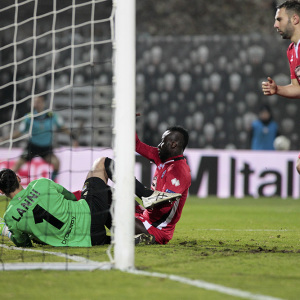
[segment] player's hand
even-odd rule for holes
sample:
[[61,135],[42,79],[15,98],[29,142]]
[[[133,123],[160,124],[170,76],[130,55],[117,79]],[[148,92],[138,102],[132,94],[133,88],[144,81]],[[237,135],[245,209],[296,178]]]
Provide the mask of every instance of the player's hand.
[[262,90],[264,94],[268,96],[273,95],[277,93],[277,85],[274,80],[270,77],[267,78],[268,81],[262,82]]

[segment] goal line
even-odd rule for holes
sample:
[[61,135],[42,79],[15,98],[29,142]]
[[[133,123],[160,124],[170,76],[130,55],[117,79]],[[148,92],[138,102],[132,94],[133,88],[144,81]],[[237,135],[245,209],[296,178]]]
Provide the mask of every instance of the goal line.
[[6,263],[4,262],[0,263],[0,271],[9,271],[32,270],[44,270],[67,271],[81,271],[104,270],[109,270],[113,268],[113,264],[110,262],[99,262],[88,259],[84,257],[74,255],[70,255],[66,253],[25,248],[3,245],[5,244],[0,244],[0,247],[8,250],[15,251],[21,251],[38,253],[56,256],[60,257],[65,259],[65,262],[53,262],[49,263],[43,262],[32,262],[28,263],[24,262],[20,263]]

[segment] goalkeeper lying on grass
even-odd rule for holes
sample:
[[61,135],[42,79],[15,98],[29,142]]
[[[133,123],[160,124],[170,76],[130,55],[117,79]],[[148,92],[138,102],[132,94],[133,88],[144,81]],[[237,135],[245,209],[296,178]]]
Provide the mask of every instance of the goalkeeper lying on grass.
[[[45,244],[56,246],[89,247],[95,245],[101,245],[110,243],[110,237],[106,235],[106,229],[111,227],[110,207],[111,203],[111,191],[109,186],[107,185],[109,169],[112,160],[108,158],[102,158],[95,161],[93,166],[87,176],[79,201],[75,195],[67,190],[62,186],[46,178],[42,178],[32,181],[25,190],[20,183],[20,179],[11,169],[4,169],[0,171],[0,193],[4,194],[11,200],[4,215],[5,222],[0,222],[0,233],[10,238],[16,246],[27,247],[32,246],[32,241]],[[176,200],[182,194],[154,192],[144,187],[141,183],[136,180],[137,190],[138,188],[137,196],[141,197],[146,206],[151,207],[154,205],[168,201]],[[137,236],[136,242],[154,243],[156,239],[145,230],[141,231],[137,226],[136,231]],[[143,197],[146,192],[147,196]]]

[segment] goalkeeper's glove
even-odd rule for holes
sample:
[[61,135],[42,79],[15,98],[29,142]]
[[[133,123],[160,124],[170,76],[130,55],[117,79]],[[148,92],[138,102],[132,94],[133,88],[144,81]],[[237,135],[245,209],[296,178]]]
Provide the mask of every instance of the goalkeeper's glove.
[[5,236],[11,239],[11,235],[12,235],[7,226],[5,223],[4,219],[0,217],[0,235]]

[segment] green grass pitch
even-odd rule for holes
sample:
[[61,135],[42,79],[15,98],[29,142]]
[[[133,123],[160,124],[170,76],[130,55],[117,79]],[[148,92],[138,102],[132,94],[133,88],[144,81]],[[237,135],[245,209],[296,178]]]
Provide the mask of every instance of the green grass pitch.
[[[136,246],[135,265],[137,269],[153,272],[176,275],[192,279],[201,280],[252,293],[285,299],[300,299],[300,289],[300,200],[265,198],[226,199],[189,197],[175,232],[173,240],[167,245]],[[212,300],[243,299],[214,291],[210,291],[165,279],[134,275],[115,270],[111,271],[85,271],[81,272],[67,271],[13,271],[1,273],[1,295],[3,299],[99,299],[104,296],[110,299],[199,299]],[[57,261],[62,260],[48,255],[27,253],[0,248],[0,262],[41,261]],[[68,254],[87,256],[93,260],[108,261],[105,245],[87,249],[79,248],[67,249]],[[67,250],[44,246],[35,248],[62,252]],[[0,202],[0,211],[2,216],[7,202],[2,198]],[[7,239],[2,238],[2,244],[12,245]]]

